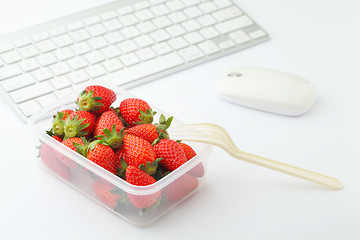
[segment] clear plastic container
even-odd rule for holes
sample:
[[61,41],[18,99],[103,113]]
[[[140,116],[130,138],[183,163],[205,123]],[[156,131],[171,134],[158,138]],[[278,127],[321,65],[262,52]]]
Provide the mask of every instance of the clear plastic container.
[[[99,166],[47,135],[45,131],[51,128],[52,117],[59,111],[70,108],[74,110],[77,106],[74,102],[86,85],[85,85],[76,90],[59,101],[49,106],[44,110],[35,114],[29,119],[28,124],[36,139],[36,147],[40,153],[37,155],[39,164],[47,170],[114,213],[122,217],[133,224],[140,225],[145,225],[152,222],[195,192],[201,187],[205,180],[207,159],[212,149],[211,145],[200,143],[187,143],[196,150],[197,156],[187,162],[177,169],[155,183],[147,186],[136,186],[128,183],[119,177],[111,173]],[[120,88],[103,83],[92,83],[87,85],[101,85],[109,88],[115,91],[117,95],[117,100],[112,106],[117,107],[123,99],[135,96]],[[157,122],[161,112],[168,118],[170,115],[153,106],[150,101],[145,100],[150,104],[153,110],[158,111],[153,120]],[[169,134],[171,139],[171,128],[182,123],[178,119],[174,118],[172,125],[169,129]]]

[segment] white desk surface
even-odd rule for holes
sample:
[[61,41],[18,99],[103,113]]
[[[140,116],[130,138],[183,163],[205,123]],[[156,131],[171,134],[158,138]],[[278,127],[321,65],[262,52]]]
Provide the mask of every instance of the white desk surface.
[[[309,182],[233,159],[220,149],[215,149],[209,160],[206,184],[194,195],[163,216],[153,224],[144,228],[133,226],[47,173],[36,165],[31,135],[27,127],[8,106],[4,99],[0,99],[1,152],[0,171],[0,239],[198,239],[220,239],[226,237],[230,239],[332,239],[360,239],[360,107],[360,73],[359,69],[360,41],[360,2],[356,0],[317,0],[287,1],[237,0],[238,4],[253,18],[270,33],[271,40],[265,43],[225,57],[132,89],[131,92],[186,122],[210,122],[219,124],[228,130],[239,147],[246,151],[339,178],[344,184],[342,191],[333,191]],[[318,99],[311,111],[301,117],[286,117],[244,108],[221,100],[217,97],[214,87],[215,78],[228,68],[237,65],[262,66],[292,73],[305,77],[314,84],[318,92]],[[12,0],[2,4],[0,11],[0,34],[4,33],[100,4],[102,0],[67,0],[57,1],[35,0]]]

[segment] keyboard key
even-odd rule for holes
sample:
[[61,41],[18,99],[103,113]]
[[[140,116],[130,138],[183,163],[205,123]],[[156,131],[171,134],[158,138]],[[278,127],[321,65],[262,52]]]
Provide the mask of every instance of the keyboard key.
[[93,65],[86,68],[85,71],[89,74],[90,78],[96,78],[106,74],[107,73],[105,69],[102,65],[98,64],[97,65]]
[[198,45],[198,46],[205,54],[210,55],[216,53],[220,51],[220,48],[215,45],[212,41],[207,41],[203,42],[199,44]]
[[8,64],[14,63],[20,61],[22,58],[19,53],[14,50],[7,52],[2,54],[1,56],[5,63]]
[[188,19],[186,15],[179,11],[177,12],[175,12],[168,15],[169,19],[174,23],[179,23],[187,20]]
[[184,35],[184,39],[190,44],[195,44],[200,42],[204,40],[204,38],[197,32],[194,32]]
[[173,48],[176,50],[183,48],[189,45],[187,43],[182,37],[176,37],[178,38],[174,38],[168,41],[168,42],[172,47]]
[[52,104],[56,101],[58,100],[58,99],[54,93],[50,93],[50,94],[45,95],[41,97],[37,98],[37,100],[42,107],[44,108]]
[[183,23],[182,24],[182,25],[186,31],[190,32],[193,31],[199,30],[201,27],[201,26],[196,20],[192,19],[193,20],[189,20]]
[[195,46],[191,46],[180,50],[179,53],[185,60],[185,61],[189,62],[202,58],[204,56],[203,52],[197,47]]
[[144,21],[154,18],[155,16],[150,10],[146,9],[138,11],[135,12],[135,16],[141,21]]
[[20,89],[14,91],[9,94],[12,99],[15,103],[19,103],[24,102],[49,93],[53,92],[53,88],[49,82],[44,82],[32,85],[31,85],[27,87]]
[[170,35],[164,30],[161,29],[161,30],[156,31],[150,34],[153,39],[157,42],[160,42],[170,39]]
[[105,60],[105,58],[100,51],[95,51],[84,55],[85,59],[91,64],[94,64],[99,63]]
[[216,21],[212,16],[208,14],[209,15],[200,16],[202,17],[197,18],[197,20],[203,27],[207,27],[212,25],[216,23]]
[[89,32],[91,36],[95,37],[105,34],[107,32],[105,28],[100,24],[95,24],[97,25],[94,25],[87,27],[87,31]]
[[149,46],[153,44],[154,44],[154,40],[150,37],[147,35],[143,35],[141,36],[134,39],[134,40],[137,44],[138,46],[142,48],[145,47]]
[[2,80],[16,76],[21,74],[22,72],[22,70],[16,65],[8,65],[10,66],[5,66],[0,68],[0,80]]
[[217,8],[215,4],[209,1],[210,2],[207,2],[203,3],[198,6],[204,13],[209,13],[213,12],[217,10]]
[[148,48],[144,48],[139,50],[135,52],[138,57],[143,61],[147,61],[148,60],[156,57],[156,54],[155,53],[151,48],[147,47]]
[[213,1],[216,6],[221,9],[222,8],[228,7],[232,5],[231,1],[227,0],[215,0]]
[[172,12],[180,10],[184,8],[185,8],[185,6],[181,1],[177,0],[172,0],[174,1],[167,1],[166,5]]
[[120,22],[125,26],[128,26],[136,24],[140,21],[134,16],[136,15],[131,14],[127,14],[129,15],[121,16],[119,18]]
[[213,27],[208,27],[200,30],[200,34],[204,36],[204,38],[209,39],[211,39],[219,36],[221,34]]
[[220,22],[223,21],[236,17],[242,15],[242,11],[238,8],[235,6],[233,6],[231,7],[217,11],[212,14],[215,19]]
[[125,38],[126,38],[130,39],[138,36],[141,35],[140,31],[135,27],[134,26],[130,26],[130,27],[125,28],[121,30],[121,34],[125,36]]
[[112,72],[117,71],[123,68],[123,66],[119,60],[117,59],[112,59],[103,63],[102,64],[105,69],[109,72]]
[[84,42],[80,42],[82,43],[75,44],[71,46],[71,48],[77,56],[78,55],[82,55],[86,53],[89,53],[91,50],[90,46],[86,43]]
[[58,76],[68,73],[71,71],[70,67],[64,62],[59,62],[55,64],[50,66],[50,68],[55,75]]
[[103,13],[99,16],[104,20],[109,20],[117,17],[119,15],[114,11],[109,11],[107,12]]
[[133,7],[131,6],[126,6],[121,8],[120,8],[117,10],[118,14],[122,15],[120,16],[127,14],[128,14],[134,11]]
[[242,30],[238,30],[236,31],[235,31],[229,34],[229,37],[238,44],[242,44],[251,40],[251,38]]
[[72,82],[76,84],[84,82],[88,80],[89,80],[89,76],[82,70],[77,70],[79,71],[75,71],[69,74],[69,77]]
[[71,87],[67,88],[66,88],[56,91],[55,94],[57,97],[58,98],[60,99],[66,97],[68,94],[73,93],[74,89]]
[[171,25],[171,21],[165,16],[161,16],[163,17],[159,17],[152,20],[153,22],[157,27],[157,28],[161,29],[162,28],[167,27]]
[[202,13],[198,7],[194,6],[186,9],[184,9],[184,13],[186,14],[188,18],[194,18],[202,15]]
[[146,8],[150,6],[150,3],[146,1],[142,1],[137,3],[136,3],[132,6],[137,10],[138,10]]
[[253,21],[246,16],[240,16],[242,17],[238,17],[215,25],[215,27],[219,32],[223,34],[231,32],[235,30],[243,28],[249,26],[253,24]]
[[57,77],[50,80],[50,81],[52,84],[57,90],[62,89],[68,87],[69,87],[71,86],[71,82],[67,76],[60,76],[62,77]]
[[182,35],[186,33],[186,32],[183,27],[182,27],[179,25],[173,25],[173,26],[166,28],[166,31],[173,37],[181,36]]
[[39,82],[47,80],[52,78],[53,76],[52,72],[47,68],[42,68],[33,72],[32,73],[36,80],[41,81]]
[[30,59],[28,59],[20,62],[19,65],[25,73],[26,72],[32,71],[40,67],[39,63],[34,59],[32,58]]
[[57,62],[57,60],[53,54],[51,53],[45,53],[47,54],[42,54],[40,55],[36,58],[38,62],[39,62],[41,66],[48,66]]
[[42,109],[38,102],[34,100],[32,100],[19,104],[19,107],[22,112],[23,112],[26,117],[28,117],[35,113],[36,112]]
[[159,4],[161,5],[157,5],[152,7],[151,8],[150,10],[157,16],[162,16],[169,13],[171,11],[163,4]]
[[108,42],[110,44],[115,44],[120,42],[124,40],[124,38],[119,32],[115,31],[115,32],[108,33],[104,35],[104,37]]
[[123,65],[127,66],[131,66],[136,64],[140,62],[139,58],[133,53],[128,53],[130,54],[122,55],[123,56],[119,57],[119,59],[123,64]]
[[172,51],[172,48],[169,46],[170,45],[164,42],[157,44],[153,46],[152,45],[152,49],[157,53],[155,54],[162,55],[166,54]]
[[81,56],[77,57],[76,57],[69,60],[67,62],[72,69],[77,70],[78,70],[87,66],[88,64],[86,60]]
[[97,38],[93,38],[87,41],[87,42],[90,46],[91,47],[96,50],[103,48],[107,46],[108,46],[108,44],[103,37],[95,37]]
[[250,32],[249,35],[252,39],[254,39],[260,38],[266,35],[266,33],[262,30],[256,30],[258,31]]
[[153,59],[128,68],[125,68],[117,72],[114,76],[108,75],[103,77],[100,79],[108,82],[112,84],[118,85],[128,83],[135,80],[150,76],[155,73],[161,73],[161,72],[174,67],[182,65],[184,62],[178,55],[174,53],[170,53],[161,57],[155,58]]
[[55,50],[58,47],[50,40],[46,40],[42,41],[38,43],[37,44],[38,49],[42,52],[45,53]]
[[105,58],[110,59],[115,57],[119,57],[117,56],[121,55],[121,51],[115,46],[109,46],[107,47],[102,49],[101,51],[105,57]]
[[145,34],[153,31],[156,30],[156,26],[150,21],[146,21],[146,22],[139,23],[139,24],[135,26],[141,31],[141,33]]
[[234,47],[236,45],[234,41],[230,40],[227,40],[219,43],[219,47],[224,50]]
[[19,52],[25,59],[33,57],[39,54],[39,50],[33,45],[28,45],[30,46],[26,46],[18,49]]
[[189,7],[195,5],[196,5],[201,2],[199,1],[201,0],[183,0],[182,2],[187,6]]
[[25,38],[17,40],[14,42],[14,43],[17,48],[18,46],[18,48],[26,46],[32,44],[32,40],[29,38]]
[[59,49],[55,51],[54,50],[54,55],[61,61],[63,61],[71,58],[74,57],[74,53],[68,48],[62,48],[60,49]]
[[138,47],[135,43],[135,42],[131,40],[127,40],[127,41],[122,42],[118,44],[118,46],[121,50],[122,52],[127,53],[128,53],[137,49],[138,49]]
[[4,89],[5,91],[9,92],[28,86],[34,84],[35,82],[34,78],[31,75],[27,74],[22,74],[24,75],[17,76],[13,78],[2,81],[0,83]]
[[103,24],[104,26],[107,30],[108,31],[113,31],[121,29],[123,27],[119,20],[115,19],[110,19],[112,20],[105,21]]
[[50,34],[55,37],[55,36],[59,36],[66,33],[67,31],[68,30],[64,27],[57,27],[59,28],[55,28],[51,30],[50,29]]
[[68,46],[72,44],[73,44],[73,40],[67,35],[61,35],[61,36],[54,38],[54,41],[57,46],[61,48],[62,47]]
[[10,51],[10,50],[14,49],[14,46],[12,44],[8,43],[4,44],[0,44],[0,54],[6,52]]
[[81,29],[74,31],[70,33],[71,38],[75,40],[77,42],[79,42],[87,40],[90,38],[90,34],[85,30],[84,29]]

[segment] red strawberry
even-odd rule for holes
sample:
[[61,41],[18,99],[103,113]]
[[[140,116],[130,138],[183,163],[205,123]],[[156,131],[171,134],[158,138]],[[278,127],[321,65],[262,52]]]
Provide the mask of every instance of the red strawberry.
[[[84,146],[83,140],[82,139],[77,137],[72,137],[74,138],[69,138],[62,141],[63,144],[71,149],[76,152],[76,148],[74,144],[72,143],[76,143],[80,145]],[[59,160],[65,165],[71,168],[75,168],[77,166],[76,162],[75,162],[66,156],[60,153],[58,153]]]
[[[148,162],[152,163],[155,162],[156,158],[156,154],[151,144],[147,141],[146,140],[139,137],[133,135],[125,134],[123,137],[123,144],[125,155],[125,159],[124,159],[128,165],[131,165],[136,167],[137,168],[142,164],[147,165]],[[147,173],[151,174],[155,172],[157,166],[153,166],[156,167],[152,169],[148,169]]]
[[125,160],[126,152],[125,154],[125,149],[122,145],[122,147],[115,151],[115,166],[119,168],[121,168],[121,158]]
[[111,184],[102,180],[98,180],[94,182],[93,181],[92,188],[95,194],[99,197],[101,201],[105,203],[105,204],[113,209],[115,209],[118,203],[118,201],[121,201],[123,197],[121,195],[115,194],[111,192],[114,188],[115,187]]
[[161,115],[158,124],[142,124],[126,129],[126,133],[140,137],[148,141],[153,144],[154,144],[159,140],[163,138],[169,138],[167,131],[172,121],[173,117],[169,117],[167,120],[164,115]]
[[162,166],[167,169],[171,171],[175,170],[187,161],[185,154],[180,144],[174,140],[170,139],[161,139],[158,143],[154,145],[154,149],[156,153],[158,158],[164,158],[158,163]]
[[70,169],[63,164],[59,161],[56,155],[56,150],[44,143],[42,143],[40,149],[40,155],[41,159],[47,167],[59,176],[65,179],[70,179]]
[[167,200],[172,201],[178,200],[182,198],[187,196],[198,187],[199,184],[198,179],[189,174],[186,173],[180,177],[170,184],[164,188],[163,192],[167,199]]
[[88,137],[92,134],[95,124],[96,119],[94,115],[92,113],[85,111],[73,111],[68,117],[65,122],[64,130],[65,134],[65,135],[64,139],[68,138],[77,137]]
[[83,146],[79,144],[74,143],[76,147],[78,153],[79,153],[84,156],[91,161],[102,167],[112,173],[116,175],[115,156],[115,154],[111,147],[108,146],[103,144],[103,140],[96,140],[90,143],[84,138],[82,138],[83,141],[85,145]]
[[92,112],[95,114],[100,114],[103,112],[108,110],[111,105],[116,99],[116,95],[114,91],[105,87],[96,85],[92,85],[87,87],[86,87],[82,93],[80,95],[76,103],[79,107],[81,111],[82,110]]
[[52,128],[50,132],[62,138],[64,137],[64,127],[66,118],[73,112],[73,110],[67,109],[59,112],[53,117]]
[[[146,186],[152,184],[156,182],[156,180],[152,177],[138,168],[134,166],[128,166],[126,169],[126,181],[131,184],[138,186]],[[159,200],[161,196],[161,192],[159,191],[149,195],[139,195],[127,194],[129,199],[132,203],[132,204],[138,208],[148,208],[154,205]]]
[[[204,176],[204,167],[202,163],[200,161],[200,163],[190,170],[189,169],[188,173],[195,177],[197,177],[199,178]],[[196,156],[196,152],[195,151],[192,147],[187,144],[181,142],[180,144],[183,149],[187,159],[187,161],[191,159]]]
[[153,112],[151,108],[148,103],[143,100],[136,98],[129,98],[125,99],[121,102],[119,107],[120,113],[123,119],[131,126],[133,126],[146,123],[152,123],[153,119],[153,117],[156,112]]
[[106,128],[110,130],[111,130],[113,125],[115,124],[116,129],[118,132],[124,127],[121,121],[114,111],[113,110],[109,110],[104,112],[103,112],[100,117],[96,120],[96,122],[94,130],[94,136],[103,135],[104,135],[103,130]]
[[121,147],[122,143],[122,130],[124,126],[123,125],[121,121],[116,114],[114,110],[108,110],[110,111],[105,111],[97,120],[95,126],[93,134],[95,136],[104,136],[104,140],[109,146],[115,150],[119,149]]

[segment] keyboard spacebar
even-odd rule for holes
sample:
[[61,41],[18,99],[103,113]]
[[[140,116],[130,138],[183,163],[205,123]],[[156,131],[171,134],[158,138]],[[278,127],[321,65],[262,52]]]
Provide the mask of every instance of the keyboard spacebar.
[[147,77],[152,75],[175,67],[183,64],[184,60],[175,53],[172,53],[144,62],[138,64],[121,70],[117,72],[112,73],[112,74],[101,77],[97,80],[109,82],[110,84],[119,85],[123,85],[142,78]]

